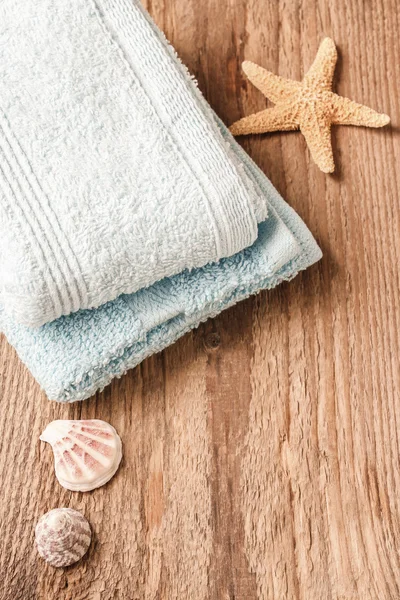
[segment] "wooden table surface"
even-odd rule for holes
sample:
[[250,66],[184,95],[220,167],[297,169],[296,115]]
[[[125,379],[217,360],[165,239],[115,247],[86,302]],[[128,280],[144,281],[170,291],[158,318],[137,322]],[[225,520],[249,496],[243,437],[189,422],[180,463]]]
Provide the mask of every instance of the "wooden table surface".
[[[243,140],[245,148],[311,228],[324,252],[323,260],[290,283],[239,304],[144,363],[88,401],[67,406],[49,402],[3,337],[0,344],[0,534],[0,600],[107,600],[111,599],[248,600],[383,600],[400,598],[400,380],[399,237],[400,143],[399,139],[400,7],[398,0],[203,0],[148,0],[146,6],[191,70],[212,107],[227,123],[266,106],[265,98],[245,80],[239,65],[248,58],[283,76],[300,79],[313,60],[321,39],[328,34],[337,42],[340,56],[335,77],[335,91],[392,116],[392,126],[381,130],[337,126],[332,134],[337,172],[329,177],[315,167],[300,133],[274,134]],[[61,488],[54,477],[51,448],[37,439],[48,422],[56,418],[101,418],[115,425],[124,442],[124,459],[118,474],[108,485],[92,493],[72,493]],[[38,556],[33,545],[33,527],[42,513],[61,505],[81,510],[92,524],[95,539],[85,560],[65,570],[49,568]]]

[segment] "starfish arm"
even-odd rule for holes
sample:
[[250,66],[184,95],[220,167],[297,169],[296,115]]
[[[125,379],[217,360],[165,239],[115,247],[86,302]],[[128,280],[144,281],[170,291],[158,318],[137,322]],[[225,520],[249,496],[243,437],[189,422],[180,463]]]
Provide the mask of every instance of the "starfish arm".
[[332,101],[332,124],[353,125],[374,127],[378,128],[387,125],[390,121],[390,117],[387,115],[378,113],[369,107],[359,104],[347,98],[334,94]]
[[300,82],[295,81],[283,78],[272,73],[250,61],[243,61],[242,67],[246,75],[253,85],[259,89],[264,95],[274,103],[287,99],[291,95],[300,88]]
[[331,143],[330,126],[330,121],[328,116],[315,110],[315,107],[310,107],[309,110],[303,112],[302,119],[300,125],[300,129],[304,136],[313,159],[319,168],[325,173],[332,173],[335,167],[334,164],[332,147]]
[[331,90],[334,72],[337,60],[337,52],[335,44],[331,38],[325,38],[320,45],[315,60],[303,79],[304,84],[315,89]]
[[295,120],[293,116],[293,111],[290,106],[284,108],[276,106],[259,112],[239,120],[231,125],[229,129],[234,136],[241,135],[272,132],[277,131],[287,131],[299,129],[299,125]]

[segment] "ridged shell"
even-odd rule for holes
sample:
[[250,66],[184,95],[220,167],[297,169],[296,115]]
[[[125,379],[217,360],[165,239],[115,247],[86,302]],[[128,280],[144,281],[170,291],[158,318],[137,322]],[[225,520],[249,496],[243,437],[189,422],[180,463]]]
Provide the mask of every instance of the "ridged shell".
[[50,511],[41,517],[36,526],[35,531],[35,539],[38,551],[41,557],[54,567],[66,567],[80,560],[87,551],[90,545],[91,539],[91,531],[89,523],[81,513],[69,508],[58,508]]
[[41,440],[51,444],[54,454],[56,476],[62,486],[73,491],[90,491],[103,485],[111,479],[117,470],[122,457],[122,447],[121,440],[116,431],[111,425],[101,420],[55,420],[48,425],[40,437]]

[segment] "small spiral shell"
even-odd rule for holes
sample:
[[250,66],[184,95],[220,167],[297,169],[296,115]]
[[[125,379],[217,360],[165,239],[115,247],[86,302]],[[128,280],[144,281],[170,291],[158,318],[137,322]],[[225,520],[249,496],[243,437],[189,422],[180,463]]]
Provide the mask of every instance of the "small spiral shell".
[[69,508],[58,508],[50,511],[42,516],[38,522],[35,529],[35,539],[38,551],[41,557],[50,564],[55,567],[66,567],[80,560],[87,551],[91,542],[91,531],[89,523],[81,513]]

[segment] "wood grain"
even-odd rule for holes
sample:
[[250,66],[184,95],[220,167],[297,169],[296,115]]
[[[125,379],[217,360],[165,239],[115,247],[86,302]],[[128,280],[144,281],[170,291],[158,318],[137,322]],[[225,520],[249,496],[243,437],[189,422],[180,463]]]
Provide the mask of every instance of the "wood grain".
[[[400,282],[399,137],[400,5],[396,0],[299,0],[287,1],[234,0],[147,0],[146,6],[196,77],[209,102],[227,123],[266,106],[265,98],[241,76],[240,61],[250,59],[282,75],[299,80],[312,61],[322,37],[329,34],[337,43],[340,57],[334,82],[337,92],[392,116],[392,127],[380,130],[339,127],[332,131],[337,174],[326,177],[311,161],[302,136],[296,133],[267,135],[243,140],[243,145],[314,232],[325,253],[322,261],[290,283],[242,303],[185,337],[163,353],[148,360],[89,401],[67,407],[48,402],[7,341],[0,339],[0,416],[0,599],[5,600],[109,600],[113,599],[268,600],[395,600],[400,598],[400,475],[399,465],[400,409]],[[118,475],[106,486],[89,494],[67,492],[54,479],[51,450],[37,438],[52,418],[103,418],[115,426],[124,442],[124,459]],[[95,539],[84,561],[65,570],[54,570],[39,559],[33,545],[33,528],[40,515],[55,506],[69,506],[82,511],[92,524]]]

